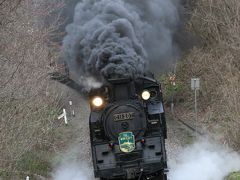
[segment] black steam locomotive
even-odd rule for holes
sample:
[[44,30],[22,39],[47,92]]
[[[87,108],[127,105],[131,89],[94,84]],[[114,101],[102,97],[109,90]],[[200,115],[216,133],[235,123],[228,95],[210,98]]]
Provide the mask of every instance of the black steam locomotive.
[[150,179],[167,180],[166,172],[167,166],[167,162],[165,146],[166,132],[166,125],[161,88],[160,84],[152,77],[144,76],[133,80],[131,79],[109,79],[101,88],[90,91],[90,101],[91,111],[89,123],[90,123],[90,130],[92,155],[95,177],[99,177],[101,180],[120,179]]

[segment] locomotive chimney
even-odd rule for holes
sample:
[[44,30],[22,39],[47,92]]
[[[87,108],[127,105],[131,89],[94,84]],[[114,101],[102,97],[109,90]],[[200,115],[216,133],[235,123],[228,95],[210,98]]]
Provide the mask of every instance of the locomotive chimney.
[[113,87],[112,91],[113,93],[112,95],[114,100],[119,101],[123,100],[127,100],[131,98],[132,97],[134,97],[135,93],[135,87],[133,81],[129,78],[123,78],[119,79],[120,78],[116,79],[112,79],[108,80],[112,85],[113,83]]

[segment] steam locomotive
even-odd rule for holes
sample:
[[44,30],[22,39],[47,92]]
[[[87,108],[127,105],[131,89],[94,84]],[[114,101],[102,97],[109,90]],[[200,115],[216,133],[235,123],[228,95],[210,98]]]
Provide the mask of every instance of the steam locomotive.
[[102,180],[123,179],[150,179],[167,180],[167,162],[165,146],[165,140],[167,137],[165,116],[161,88],[160,84],[155,80],[153,76],[143,76],[135,79],[123,78],[110,79],[100,88],[92,90],[89,94],[89,98],[91,110],[89,121],[92,156],[95,177]]

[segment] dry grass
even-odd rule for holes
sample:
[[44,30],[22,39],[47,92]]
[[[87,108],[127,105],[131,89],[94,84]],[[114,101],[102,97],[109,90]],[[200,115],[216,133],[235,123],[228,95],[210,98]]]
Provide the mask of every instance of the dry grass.
[[[1,0],[0,5],[0,71],[0,137],[0,177],[3,172],[27,171],[29,169],[19,168],[18,164],[25,163],[20,161],[29,153],[38,147],[47,147],[52,148],[52,132],[54,129],[54,121],[59,109],[54,93],[49,87],[49,81],[48,74],[51,70],[49,64],[57,59],[58,53],[53,48],[49,41],[49,37],[54,34],[55,29],[58,25],[58,18],[52,18],[52,14],[56,9],[61,8],[61,2],[57,0],[53,1],[47,7],[45,1],[21,0]],[[51,15],[51,24],[46,26],[45,22]]]
[[[188,81],[191,76],[201,77],[202,87],[200,94],[201,107],[206,110],[207,109],[211,111],[211,115],[217,123],[221,125],[222,129],[225,133],[225,138],[231,145],[237,149],[240,149],[240,131],[239,133],[240,125],[240,0],[199,0],[196,5],[196,7],[192,13],[192,17],[187,26],[190,31],[195,33],[201,37],[203,46],[199,48],[194,48],[185,56],[183,61],[179,64],[178,73],[180,79],[184,82]],[[184,93],[189,95],[190,91],[189,89]]]

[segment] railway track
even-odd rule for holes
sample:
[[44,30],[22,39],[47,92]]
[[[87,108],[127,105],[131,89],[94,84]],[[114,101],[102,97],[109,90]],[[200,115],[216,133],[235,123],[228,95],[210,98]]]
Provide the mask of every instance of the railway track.
[[195,127],[194,127],[191,125],[187,123],[183,120],[178,117],[175,112],[172,113],[174,120],[175,120],[179,122],[179,123],[183,125],[190,130],[199,135],[202,136],[204,135],[204,133],[200,131]]

